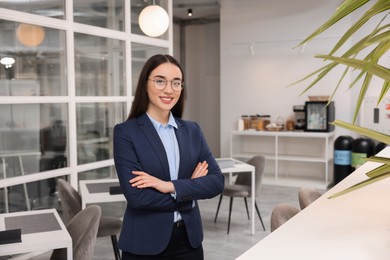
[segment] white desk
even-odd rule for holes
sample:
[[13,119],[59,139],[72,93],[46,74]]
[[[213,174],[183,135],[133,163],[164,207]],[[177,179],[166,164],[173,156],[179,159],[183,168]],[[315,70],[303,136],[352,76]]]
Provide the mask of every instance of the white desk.
[[[109,190],[109,186],[118,186],[119,184],[118,179],[100,179],[98,180],[83,180],[79,182],[80,192],[82,199],[82,208],[85,208],[87,204],[96,203],[112,202],[125,201],[125,197],[121,194],[110,195]],[[252,185],[251,190],[251,212],[252,216],[251,223],[252,221],[251,234],[254,235],[255,233],[255,200],[253,199],[255,195],[255,167],[235,159],[227,158],[221,158],[216,160],[220,166],[222,173],[227,174],[231,177],[233,173],[246,172],[251,174]]]
[[220,159],[216,159],[221,169],[222,173],[227,174],[229,174],[229,181],[231,180],[233,173],[245,172],[246,173],[251,174],[251,229],[251,234],[254,235],[255,233],[255,167],[251,165],[235,159],[231,158],[218,158]]
[[119,186],[119,180],[115,178],[116,179],[109,179],[87,180],[83,180],[79,181],[80,194],[82,199],[82,208],[84,209],[87,204],[93,204],[109,202],[115,202],[126,201],[126,200],[123,194],[117,194],[111,195],[109,192],[109,188],[112,186]]
[[[363,180],[367,179],[365,173],[379,165],[379,163],[367,162],[346,178],[287,222],[236,259],[242,260],[249,259],[270,259],[329,260],[343,260],[347,259],[360,260],[388,260],[390,256],[390,178],[384,179],[360,189],[333,199],[328,199],[329,196]],[[390,146],[377,155],[390,157]]]
[[[73,256],[72,249],[72,240],[64,224],[55,209],[46,209],[44,210],[26,211],[0,214],[0,230],[6,230],[6,221],[7,223],[7,229],[12,223],[15,225],[22,228],[22,234],[21,238],[22,242],[6,244],[0,245],[0,255],[5,256],[41,251],[47,251],[60,248],[67,248],[67,259],[72,260]],[[34,220],[34,216],[38,218]]]

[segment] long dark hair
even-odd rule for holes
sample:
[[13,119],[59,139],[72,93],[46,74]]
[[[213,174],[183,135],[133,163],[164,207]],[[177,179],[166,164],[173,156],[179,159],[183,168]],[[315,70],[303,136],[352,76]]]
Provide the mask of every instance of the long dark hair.
[[[130,113],[128,117],[128,120],[144,114],[147,110],[149,102],[149,98],[147,92],[147,87],[148,79],[152,71],[156,68],[162,64],[167,63],[171,63],[177,66],[180,70],[182,74],[182,79],[184,82],[184,75],[183,70],[177,60],[171,56],[166,54],[157,54],[148,59],[145,64],[140,74],[135,95],[133,101]],[[184,92],[185,88],[183,88],[179,100],[171,110],[172,114],[176,117],[181,118],[183,113],[184,107]]]

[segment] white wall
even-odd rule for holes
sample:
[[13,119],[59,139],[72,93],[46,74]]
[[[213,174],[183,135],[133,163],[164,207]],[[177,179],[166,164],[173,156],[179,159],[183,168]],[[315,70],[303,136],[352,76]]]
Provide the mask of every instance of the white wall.
[[[321,60],[314,58],[314,54],[326,54],[334,44],[351,24],[351,18],[345,19],[319,37],[303,47],[293,48],[333,14],[341,0],[295,0],[291,1],[279,0],[220,0],[221,8],[220,23],[189,26],[185,28],[185,60],[187,101],[184,118],[199,122],[205,134],[207,140],[215,156],[224,157],[229,155],[229,135],[231,130],[237,128],[237,119],[244,114],[270,114],[275,119],[279,116],[286,118],[293,113],[292,106],[302,104],[306,101],[308,95],[330,95],[337,83],[344,68],[338,70],[322,81],[306,94],[299,95],[311,81],[306,81],[290,88],[286,87],[325,64]],[[348,87],[351,78],[349,74],[335,96],[336,118],[344,121],[351,122],[358,93],[358,87],[349,92]],[[356,134],[340,128],[336,128],[336,136],[346,134],[356,137]],[[368,96],[377,95],[379,87],[371,90]],[[175,28],[175,38],[179,38],[179,29]],[[359,17],[359,13],[352,17],[354,21]],[[355,40],[360,38],[360,33],[364,34],[364,31],[357,34]],[[377,85],[381,86],[381,80],[376,80]],[[251,43],[253,47],[253,56],[250,51]],[[175,39],[175,52],[178,44]],[[220,80],[220,89],[216,84]],[[220,65],[220,75],[218,70]]]
[[[363,102],[357,121],[360,126],[371,128],[374,130],[379,131],[383,133],[390,134],[390,120],[388,119],[384,110],[380,111],[381,115],[380,117],[382,121],[380,124],[373,124],[373,121],[369,122],[368,119],[372,119],[373,115],[373,111],[371,110],[365,109],[365,102]],[[373,98],[375,107],[377,103],[377,99],[380,95],[383,85],[383,80],[377,77],[373,77],[370,87],[366,94],[366,98],[368,101],[369,97]],[[376,27],[380,21],[382,17],[379,16],[373,19],[353,35],[354,42],[361,39],[366,36],[368,31],[372,31],[372,29]],[[352,92],[352,98],[354,105],[359,95],[360,89],[363,79],[361,79],[354,87],[356,90]],[[366,6],[356,11],[353,15],[353,20],[355,21],[359,19],[364,13],[372,3],[370,3]],[[384,64],[387,68],[390,63],[390,51],[387,51],[387,55],[383,55],[380,64]],[[386,97],[382,103],[379,107],[384,107],[384,104],[390,104],[390,94],[388,93]],[[367,49],[369,50],[362,51],[358,58],[364,58],[365,55],[368,54],[371,49]],[[390,24],[390,17],[386,17],[382,24]],[[360,71],[353,71],[353,77],[357,77]],[[354,109],[355,111],[355,106],[352,107],[354,113]]]
[[186,101],[188,107],[193,108],[188,112],[188,117],[193,119],[199,123],[204,133],[211,150],[215,156],[220,156],[220,126],[219,122],[220,114],[220,65],[219,32],[219,23],[211,23],[203,25],[191,25],[186,27],[186,35],[185,37],[186,49],[185,53],[186,57],[185,68],[187,73],[185,86],[187,90],[188,97]]
[[195,121],[199,124],[203,131],[208,144],[215,157],[220,157],[220,44],[219,31],[220,33],[219,23],[213,22],[211,23],[184,26],[184,42],[182,47],[178,41],[180,37],[180,27],[175,25],[174,30],[175,56],[179,57],[180,51],[175,48],[184,48],[184,60],[182,62],[185,72],[186,103],[183,118]]
[[[339,24],[302,48],[292,48],[295,46],[331,16],[341,1],[311,0],[296,0],[292,1],[278,0],[223,0],[221,6],[221,156],[229,156],[229,139],[230,131],[237,128],[237,121],[240,116],[246,114],[270,114],[273,120],[280,116],[285,118],[293,114],[292,106],[302,104],[307,100],[307,95],[330,95],[340,78],[343,68],[333,73],[304,95],[300,95],[310,81],[288,88],[287,86],[307,75],[324,64],[321,60],[313,58],[315,54],[326,54],[351,23],[349,19],[345,19]],[[347,76],[347,81],[342,84],[334,99],[336,108],[336,118],[350,123],[352,116],[351,91],[347,91],[349,78]],[[345,134],[354,135],[345,130],[336,128],[336,135]]]

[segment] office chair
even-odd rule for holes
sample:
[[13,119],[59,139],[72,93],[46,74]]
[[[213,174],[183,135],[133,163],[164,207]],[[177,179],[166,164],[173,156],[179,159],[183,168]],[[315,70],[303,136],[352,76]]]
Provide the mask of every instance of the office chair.
[[[98,231],[99,223],[101,216],[101,209],[98,205],[93,205],[88,207],[76,214],[66,226],[67,229],[72,239],[73,253],[73,259],[82,260],[90,260],[92,259]],[[67,252],[65,248],[53,250],[51,255],[50,260],[67,260]]]
[[[63,212],[63,217],[65,224],[69,221],[82,209],[81,202],[81,197],[77,191],[67,182],[63,179],[58,179],[58,190],[61,201]],[[117,234],[120,232],[122,224],[122,220],[118,218],[114,217],[106,216],[102,216],[100,220],[98,232],[97,237],[103,237],[110,236],[116,260],[120,260],[120,253],[117,244]]]
[[283,203],[276,205],[273,209],[271,215],[271,233],[294,216],[300,212],[300,209],[292,205],[291,205]]
[[308,206],[310,204],[317,199],[322,196],[322,193],[317,190],[310,188],[306,188],[302,187],[299,189],[298,196],[299,202],[301,210]]
[[[233,197],[240,197],[244,198],[248,219],[250,218],[247,202],[247,198],[251,196],[251,174],[243,172],[238,174],[234,184],[229,185],[225,185],[223,192],[221,193],[215,217],[214,222],[215,223],[217,219],[219,210],[223,196],[227,196],[230,197],[229,212],[228,225],[227,234],[229,234],[230,228],[231,215],[233,202]],[[253,165],[255,168],[255,186],[256,188],[255,193],[255,197],[258,197],[260,194],[260,189],[264,172],[266,158],[262,155],[258,155],[251,158],[247,163]],[[265,232],[265,228],[260,212],[255,199],[255,207],[263,228]]]

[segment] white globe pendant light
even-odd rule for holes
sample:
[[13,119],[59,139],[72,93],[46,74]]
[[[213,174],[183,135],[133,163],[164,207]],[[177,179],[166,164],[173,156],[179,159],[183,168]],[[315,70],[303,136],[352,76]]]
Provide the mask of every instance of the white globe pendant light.
[[139,25],[142,31],[148,36],[152,37],[156,37],[160,36],[165,33],[168,28],[169,24],[169,17],[166,11],[161,7],[157,5],[150,5],[143,9],[140,14],[138,19]]

